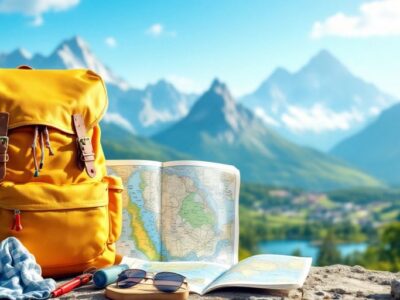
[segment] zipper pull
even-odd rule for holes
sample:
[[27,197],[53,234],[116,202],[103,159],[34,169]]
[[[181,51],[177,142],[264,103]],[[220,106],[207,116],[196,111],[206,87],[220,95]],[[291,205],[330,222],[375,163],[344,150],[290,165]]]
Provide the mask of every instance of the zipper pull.
[[14,211],[14,221],[13,225],[11,229],[18,232],[18,231],[22,231],[23,227],[22,228],[21,218],[21,214],[20,210],[16,209]]

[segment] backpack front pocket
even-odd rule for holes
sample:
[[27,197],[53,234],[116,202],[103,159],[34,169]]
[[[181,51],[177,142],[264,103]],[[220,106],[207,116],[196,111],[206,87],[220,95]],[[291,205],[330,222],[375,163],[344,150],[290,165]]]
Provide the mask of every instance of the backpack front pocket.
[[43,183],[32,183],[17,185],[5,181],[0,187],[0,240],[10,236],[17,237],[34,256],[43,269],[58,267],[88,264],[106,250],[109,234],[108,193],[108,184],[104,182],[89,183],[59,186]]

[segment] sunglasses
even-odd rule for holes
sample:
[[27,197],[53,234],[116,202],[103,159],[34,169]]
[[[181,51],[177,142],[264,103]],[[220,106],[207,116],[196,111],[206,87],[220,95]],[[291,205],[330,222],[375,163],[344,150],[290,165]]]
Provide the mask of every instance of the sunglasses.
[[186,285],[186,278],[182,275],[176,273],[170,272],[161,272],[157,273],[152,276],[148,276],[149,274],[145,270],[137,269],[129,269],[124,271],[118,275],[117,283],[117,287],[123,289],[132,287],[140,283],[144,280],[152,279],[154,286],[160,291],[168,293],[173,293],[180,289],[185,282]]

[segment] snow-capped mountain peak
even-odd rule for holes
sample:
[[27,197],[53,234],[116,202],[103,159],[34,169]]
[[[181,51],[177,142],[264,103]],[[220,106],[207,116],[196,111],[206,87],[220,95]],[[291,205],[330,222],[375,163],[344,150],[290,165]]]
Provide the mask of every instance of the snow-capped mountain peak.
[[221,81],[217,78],[215,78],[212,83],[209,89],[209,93],[214,93],[220,96],[216,98],[223,101],[225,105],[234,104],[235,104],[235,101],[230,91],[225,83]]
[[296,72],[290,73],[280,67],[259,86],[259,88],[253,93],[242,98],[243,103],[255,112],[268,126],[272,126],[287,138],[295,142],[315,147],[322,150],[327,150],[339,141],[351,135],[373,119],[381,111],[397,100],[381,91],[375,86],[352,74],[347,67],[327,50],[321,50]]
[[131,87],[124,81],[118,77],[96,57],[88,43],[82,38],[78,36],[74,36],[61,42],[50,55],[45,55],[38,53],[32,56],[22,49],[17,49],[9,53],[0,54],[0,67],[5,68],[14,68],[20,65],[29,65],[36,69],[90,69],[102,76],[107,85],[109,101],[109,110],[103,122],[113,123],[123,127],[127,130],[142,135],[150,135],[170,125],[186,115],[197,97],[195,94],[188,94],[182,93],[176,89],[174,85],[165,80],[160,80],[154,84],[150,84],[144,89],[136,89]]
[[277,67],[279,68],[276,68],[272,74],[271,73],[270,79],[279,80],[285,79],[286,78],[291,75],[288,70],[282,67]]
[[56,49],[53,54],[58,55],[62,58],[66,65],[70,68],[80,68],[84,67],[89,66],[93,68],[98,68],[99,63],[90,50],[88,45],[81,37],[76,36],[68,40],[63,41]]
[[128,89],[129,85],[124,81],[113,74],[111,70],[98,60],[98,58],[94,55],[90,49],[89,45],[80,36],[76,36],[62,42],[50,56],[49,58],[56,60],[61,60],[61,63],[65,68],[72,69],[86,68],[94,71],[101,75],[104,80],[108,83],[114,84],[124,90]]
[[314,73],[320,75],[331,76],[338,73],[347,75],[351,76],[351,74],[347,68],[331,53],[326,49],[321,50],[309,60],[309,62],[297,73]]
[[208,90],[204,93],[194,105],[187,118],[191,122],[210,124],[210,132],[223,136],[232,136],[232,133],[237,133],[242,131],[251,123],[254,118],[252,113],[236,102],[229,90],[226,84],[217,79],[215,79]]
[[32,58],[32,54],[27,50],[23,48],[19,48],[8,54],[12,57],[18,58],[17,57],[28,60]]
[[148,90],[158,89],[167,90],[175,89],[175,87],[170,83],[166,80],[164,79],[160,79],[154,83],[150,84],[147,85],[145,89]]
[[130,87],[126,82],[118,77],[93,54],[88,44],[80,36],[75,36],[75,37],[65,40],[48,56],[40,54],[36,54],[33,56],[26,50],[22,48],[17,49],[9,53],[3,54],[0,55],[0,66],[7,68],[14,68],[20,65],[29,65],[37,69],[90,69],[102,76],[103,79],[109,84],[115,85],[122,90],[126,90]]
[[0,65],[6,68],[14,68],[19,66],[20,65],[24,65],[29,64],[30,60],[31,60],[32,56],[28,51],[22,48],[19,48],[7,54],[0,54]]

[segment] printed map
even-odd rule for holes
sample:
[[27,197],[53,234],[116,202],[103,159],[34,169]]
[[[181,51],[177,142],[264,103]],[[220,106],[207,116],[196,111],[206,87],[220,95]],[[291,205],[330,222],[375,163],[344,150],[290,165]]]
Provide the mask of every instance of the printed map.
[[161,164],[157,162],[137,161],[124,162],[112,161],[109,165],[109,173],[122,177],[125,186],[123,210],[123,229],[121,237],[117,244],[119,253],[130,257],[147,260],[164,261],[204,261],[232,265],[237,262],[237,211],[239,175],[235,168],[222,168],[217,165],[188,162],[186,165],[170,163]]
[[307,275],[311,265],[311,258],[277,255],[258,255],[247,258],[238,264],[234,266],[222,276],[213,283],[213,287],[235,285],[247,283],[252,286],[262,285],[277,286],[281,285],[296,284],[301,285],[304,281]]
[[311,258],[266,254],[268,255],[257,255],[246,259],[231,267],[215,263],[199,262],[156,262],[124,257],[123,262],[129,265],[130,268],[137,268],[146,270],[152,273],[167,271],[176,272],[185,276],[189,284],[190,291],[200,294],[204,294],[215,289],[226,287],[244,287],[282,289],[292,289],[302,286],[311,267]]

